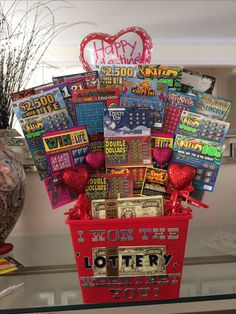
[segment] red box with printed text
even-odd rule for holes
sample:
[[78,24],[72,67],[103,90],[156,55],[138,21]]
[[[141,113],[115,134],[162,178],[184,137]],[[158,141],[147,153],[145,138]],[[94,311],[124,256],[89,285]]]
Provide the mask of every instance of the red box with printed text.
[[136,218],[87,220],[73,220],[67,219],[66,222],[70,228],[71,235],[77,267],[80,284],[84,303],[134,302],[141,301],[176,299],[179,295],[185,248],[189,219],[191,219],[191,214],[155,217]]

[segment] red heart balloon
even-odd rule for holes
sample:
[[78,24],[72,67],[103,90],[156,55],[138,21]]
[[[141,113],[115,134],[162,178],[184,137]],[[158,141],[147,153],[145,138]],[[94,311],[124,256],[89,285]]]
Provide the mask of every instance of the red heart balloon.
[[152,41],[150,37],[145,30],[139,27],[129,27],[126,29],[122,30],[114,36],[104,33],[92,33],[86,36],[82,41],[80,45],[80,58],[84,68],[87,71],[92,71],[91,65],[100,64],[108,64],[112,63],[125,64],[130,64],[151,63],[151,57]]
[[63,180],[67,185],[75,190],[80,194],[81,193],[83,193],[87,184],[89,176],[88,170],[85,168],[79,168],[75,169],[69,169],[64,171],[63,174]]
[[153,149],[153,156],[156,161],[157,162],[161,165],[163,165],[168,162],[171,158],[173,153],[172,149],[168,147],[157,147]]
[[168,178],[170,182],[176,190],[182,190],[188,186],[189,186],[192,180],[194,179],[195,175],[196,172],[194,167],[177,163],[174,162],[170,164],[168,168]]
[[90,152],[86,155],[85,159],[87,164],[91,167],[96,170],[98,170],[104,166],[105,160],[105,156],[104,152]]

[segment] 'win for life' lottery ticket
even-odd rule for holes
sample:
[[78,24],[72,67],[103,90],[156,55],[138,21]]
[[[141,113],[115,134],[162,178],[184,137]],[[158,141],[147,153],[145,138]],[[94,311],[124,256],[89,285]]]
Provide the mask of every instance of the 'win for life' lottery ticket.
[[131,64],[103,64],[99,65],[99,64],[95,66],[98,71],[99,75],[100,86],[103,87],[117,87],[121,88],[125,79],[129,78],[136,77],[136,66]]
[[81,165],[85,163],[85,157],[88,152],[89,148],[89,141],[87,132],[85,127],[74,127],[66,130],[60,131],[47,132],[43,134],[43,142],[45,151],[47,158],[48,164],[50,168],[52,173],[64,170],[68,168],[74,168]]
[[20,123],[28,145],[40,177],[42,180],[49,175],[46,157],[44,153],[44,148],[41,135],[47,131],[59,130],[74,126],[73,125],[72,121],[66,109],[65,103],[59,89],[55,87],[55,89],[25,98],[13,103],[12,106],[17,118]]
[[47,86],[46,87],[42,86],[38,91],[37,93],[44,92],[48,91],[54,88],[59,88],[59,89],[64,100],[66,105],[67,110],[74,124],[75,121],[74,112],[73,112],[72,95],[73,94],[78,90],[85,89],[86,87],[85,82],[81,79],[83,78],[78,78],[68,81],[59,83],[55,85]]
[[66,185],[63,179],[63,171],[67,169],[73,169],[79,167],[83,167],[85,163],[85,157],[89,150],[89,141],[87,132],[85,127],[74,127],[59,131],[47,132],[43,134],[43,141],[45,153],[47,160],[47,167],[50,171],[50,176],[44,179],[45,185],[52,208],[56,208],[72,201],[77,197],[76,192]]

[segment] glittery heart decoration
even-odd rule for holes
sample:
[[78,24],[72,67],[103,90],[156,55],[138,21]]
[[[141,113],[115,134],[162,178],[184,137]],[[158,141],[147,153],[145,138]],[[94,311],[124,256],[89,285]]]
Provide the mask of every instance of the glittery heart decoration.
[[161,165],[163,165],[169,161],[170,161],[171,158],[173,153],[172,149],[168,147],[156,147],[158,148],[154,148],[153,152],[153,156],[155,160],[155,161]]
[[94,169],[97,170],[101,169],[104,165],[105,161],[105,156],[104,152],[90,152],[86,155],[85,159],[87,164]]
[[63,174],[63,180],[68,186],[72,188],[78,193],[83,193],[87,184],[89,176],[88,170],[85,168],[78,168],[76,169],[69,169],[64,171]]
[[174,162],[170,164],[168,168],[168,177],[169,181],[176,190],[182,190],[189,186],[192,180],[194,179],[195,175],[196,172],[194,167],[177,163]]

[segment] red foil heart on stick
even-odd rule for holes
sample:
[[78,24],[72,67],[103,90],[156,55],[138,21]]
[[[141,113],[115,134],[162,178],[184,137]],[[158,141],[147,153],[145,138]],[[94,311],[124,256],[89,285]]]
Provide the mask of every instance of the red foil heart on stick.
[[66,184],[67,185],[73,189],[79,194],[83,193],[86,187],[88,181],[89,175],[88,170],[85,168],[84,168],[80,167],[82,168],[71,169],[65,170],[63,173],[63,180]]
[[171,148],[167,147],[157,147],[153,149],[153,157],[157,163],[159,163],[162,167],[165,163],[169,162],[173,154],[173,152]]
[[191,213],[191,208],[186,208],[182,206],[181,201],[181,197],[179,200],[178,197],[181,196],[185,198],[185,199],[195,203],[205,208],[209,206],[195,199],[189,195],[194,189],[191,183],[195,176],[196,171],[194,167],[174,162],[169,164],[168,171],[168,179],[174,188],[174,189],[171,193],[170,200],[165,203],[165,212],[168,214],[175,215],[187,213],[187,214]]
[[173,162],[173,163],[170,164],[168,168],[168,178],[174,189],[178,190],[182,190],[189,186],[192,180],[194,179],[196,171],[194,167]]
[[80,45],[80,59],[82,63],[83,67],[86,71],[91,71],[95,69],[91,65],[102,64],[136,64],[151,63],[151,57],[152,41],[150,37],[145,30],[140,27],[128,27],[115,35],[111,35],[104,33],[92,33],[87,35],[82,41]]
[[105,156],[104,152],[89,152],[85,157],[86,163],[91,167],[96,170],[97,170],[101,169],[104,166],[105,162]]

